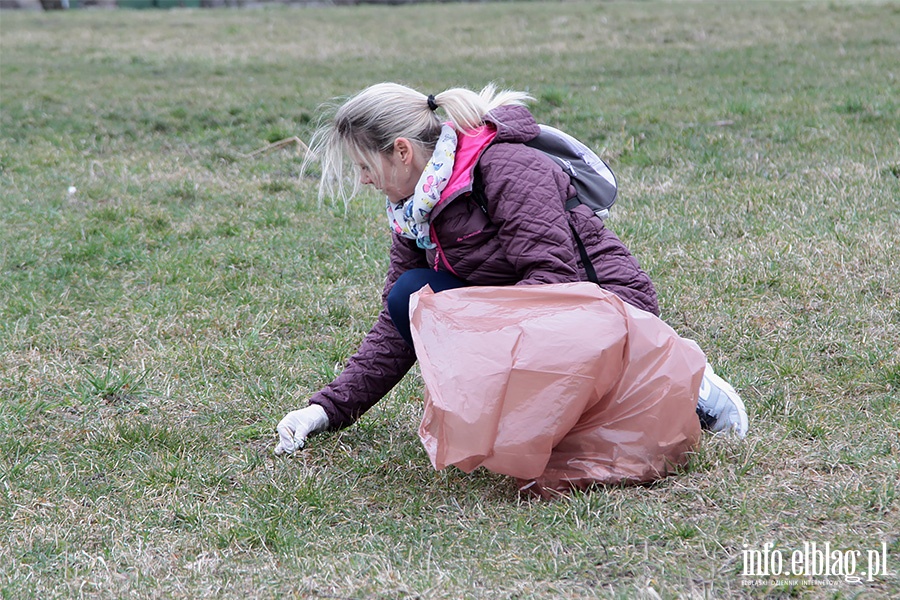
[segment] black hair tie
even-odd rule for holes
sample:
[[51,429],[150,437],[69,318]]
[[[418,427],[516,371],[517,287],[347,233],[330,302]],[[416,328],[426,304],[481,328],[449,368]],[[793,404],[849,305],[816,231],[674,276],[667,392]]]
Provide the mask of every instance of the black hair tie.
[[429,95],[427,99],[428,106],[431,111],[433,112],[437,110],[438,108],[438,104],[436,103],[435,96],[433,95]]

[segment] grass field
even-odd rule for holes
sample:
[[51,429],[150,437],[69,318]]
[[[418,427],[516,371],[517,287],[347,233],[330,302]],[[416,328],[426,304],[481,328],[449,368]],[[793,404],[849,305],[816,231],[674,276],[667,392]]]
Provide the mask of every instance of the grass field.
[[[3,598],[780,598],[885,598],[900,595],[900,22],[900,3],[833,0],[802,2],[552,2],[249,10],[3,12],[0,19],[0,586]],[[706,436],[686,472],[652,486],[601,489],[552,502],[521,500],[511,480],[485,472],[433,471],[416,435],[423,385],[414,372],[353,428],[318,436],[294,459],[273,458],[276,421],[336,375],[377,315],[388,241],[378,196],[317,207],[313,177],[299,173],[302,156],[292,148],[250,155],[270,142],[296,135],[308,140],[320,103],[382,80],[403,81],[427,93],[458,85],[479,88],[489,81],[533,93],[538,120],[564,128],[597,148],[618,173],[621,193],[610,226],[628,243],[658,286],[665,321],[700,344],[720,372],[740,389],[751,413],[752,433],[742,442]],[[744,558],[771,542],[789,570],[792,552],[827,543],[844,558],[859,556],[857,585],[840,577],[744,577]],[[871,574],[869,551],[886,552],[887,573]]]

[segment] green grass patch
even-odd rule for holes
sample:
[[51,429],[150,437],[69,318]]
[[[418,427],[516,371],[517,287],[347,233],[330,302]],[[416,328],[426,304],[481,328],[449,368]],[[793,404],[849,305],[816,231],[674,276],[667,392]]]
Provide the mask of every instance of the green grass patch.
[[[3,12],[0,31],[0,593],[5,598],[47,597],[574,598],[891,597],[900,594],[900,349],[900,115],[898,6],[888,1],[516,2],[231,10]],[[423,386],[415,371],[353,428],[316,437],[295,459],[274,459],[274,424],[337,374],[377,315],[389,244],[379,197],[364,195],[351,205],[320,203],[295,147],[250,154],[286,137],[310,138],[320,104],[383,80],[402,81],[430,94],[455,85],[479,88],[490,81],[533,94],[538,120],[562,128],[594,146],[619,175],[620,199],[608,224],[625,240],[657,284],[664,318],[684,336],[695,339],[747,402],[753,430],[743,443],[706,436],[684,473],[651,486],[599,489],[550,503],[520,500],[513,481],[485,472],[434,471],[416,436]],[[817,585],[802,578],[743,586],[743,552],[771,542],[788,554],[811,541],[848,551],[887,550],[890,573],[854,584]]]

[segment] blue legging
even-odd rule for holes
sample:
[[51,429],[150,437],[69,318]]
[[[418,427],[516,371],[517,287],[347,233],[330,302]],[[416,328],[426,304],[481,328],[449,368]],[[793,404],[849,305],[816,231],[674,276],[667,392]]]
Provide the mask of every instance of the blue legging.
[[466,282],[447,272],[423,268],[418,268],[404,272],[394,284],[387,298],[387,306],[389,314],[395,326],[409,345],[413,348],[413,342],[410,330],[409,311],[410,296],[426,285],[430,286],[433,291],[437,293],[445,290],[467,286]]

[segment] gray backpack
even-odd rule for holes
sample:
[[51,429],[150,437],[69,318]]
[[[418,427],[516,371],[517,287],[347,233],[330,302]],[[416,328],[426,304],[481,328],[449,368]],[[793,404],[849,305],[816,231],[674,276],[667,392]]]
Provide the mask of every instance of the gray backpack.
[[609,209],[615,202],[617,194],[617,184],[615,176],[607,164],[582,142],[562,131],[546,125],[540,125],[541,133],[525,145],[542,151],[555,161],[570,176],[572,184],[577,189],[577,196],[566,202],[566,209],[570,210],[580,204],[588,206],[599,218],[604,219],[609,216]]

